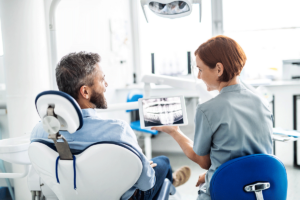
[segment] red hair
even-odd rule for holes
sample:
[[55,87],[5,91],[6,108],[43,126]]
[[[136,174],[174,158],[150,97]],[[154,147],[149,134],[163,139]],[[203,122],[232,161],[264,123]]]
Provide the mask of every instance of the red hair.
[[222,82],[228,82],[234,77],[240,74],[246,62],[247,58],[243,50],[239,44],[234,40],[226,36],[221,35],[213,37],[206,42],[200,45],[198,49],[195,52],[195,56],[198,55],[199,57],[209,68],[214,69],[217,63],[223,63],[224,69],[222,76],[220,76],[218,80]]

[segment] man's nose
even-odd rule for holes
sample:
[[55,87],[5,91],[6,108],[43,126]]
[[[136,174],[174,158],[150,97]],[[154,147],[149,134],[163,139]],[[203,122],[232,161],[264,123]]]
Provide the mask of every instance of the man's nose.
[[106,81],[105,83],[105,87],[108,87],[108,83]]

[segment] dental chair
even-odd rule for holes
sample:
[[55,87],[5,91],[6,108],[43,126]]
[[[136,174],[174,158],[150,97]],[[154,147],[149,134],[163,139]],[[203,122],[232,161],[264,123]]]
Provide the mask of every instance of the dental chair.
[[255,154],[234,159],[227,162],[220,166],[215,172],[211,180],[210,187],[211,200],[231,200],[235,199],[240,200],[285,200],[287,197],[287,188],[288,186],[286,170],[283,164],[273,155],[261,154]]
[[[142,163],[137,152],[132,148],[125,144],[110,142],[99,142],[92,145],[81,152],[73,153],[64,137],[58,131],[65,130],[72,134],[83,126],[83,119],[81,110],[75,100],[67,94],[57,91],[47,91],[38,95],[36,99],[36,107],[43,124],[43,128],[49,135],[49,140],[37,140],[31,143],[29,147],[28,153],[32,166],[28,176],[28,184],[32,194],[32,199],[36,199],[44,198],[47,200],[87,200],[99,199],[108,200],[119,200],[123,194],[133,186],[139,178],[142,170]],[[175,194],[176,190],[167,178],[166,179],[159,194],[159,200],[168,200],[170,194]]]

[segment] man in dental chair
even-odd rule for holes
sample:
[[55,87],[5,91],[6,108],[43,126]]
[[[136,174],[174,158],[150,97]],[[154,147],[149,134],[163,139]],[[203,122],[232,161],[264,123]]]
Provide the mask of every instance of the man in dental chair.
[[[56,79],[59,90],[72,96],[78,103],[82,110],[84,123],[82,128],[73,134],[71,134],[66,131],[59,131],[68,142],[72,152],[78,153],[94,143],[104,141],[109,141],[126,144],[134,148],[139,154],[141,158],[143,167],[142,172],[138,180],[133,187],[124,194],[121,199],[124,200],[130,199],[139,200],[157,199],[161,187],[165,178],[168,178],[173,184],[176,187],[185,183],[190,178],[190,169],[186,166],[181,168],[173,173],[168,158],[164,156],[155,157],[150,161],[146,158],[138,144],[136,137],[133,131],[127,123],[121,120],[113,119],[102,119],[97,114],[95,108],[102,109],[106,109],[107,105],[104,93],[108,84],[105,79],[105,75],[100,66],[100,55],[93,53],[80,52],[78,53],[72,53],[63,57],[56,67]],[[44,131],[41,121],[34,128],[31,135],[31,141],[42,139],[50,142],[54,142],[48,138],[48,133]]]

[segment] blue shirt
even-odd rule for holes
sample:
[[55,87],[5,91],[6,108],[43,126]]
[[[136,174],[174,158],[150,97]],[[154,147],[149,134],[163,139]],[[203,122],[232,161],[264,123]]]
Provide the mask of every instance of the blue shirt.
[[[60,131],[67,141],[71,149],[79,150],[83,150],[94,143],[104,141],[111,141],[119,143],[123,143],[128,145],[134,148],[138,153],[141,159],[143,167],[142,172],[138,180],[131,189],[128,190],[121,198],[121,200],[126,200],[130,198],[133,194],[136,189],[144,191],[151,189],[155,184],[155,172],[151,166],[150,167],[149,161],[142,152],[142,151],[137,142],[136,135],[127,123],[121,120],[103,119],[98,117],[95,109],[82,109],[83,117],[83,125],[81,129],[72,134],[71,134],[66,131]],[[36,125],[31,134],[31,141],[38,139],[42,139],[49,142],[53,143],[52,139],[48,139],[48,133],[44,131],[43,127],[41,122]]]
[[272,154],[272,138],[273,128],[272,115],[271,113],[260,97],[240,84],[236,84],[223,88],[218,96],[198,106],[196,111],[195,122],[194,150],[196,154],[202,156],[210,154],[211,165],[206,175],[205,183],[200,189],[199,200],[210,200],[210,181],[215,171],[219,166],[228,161],[235,158],[253,154]]

